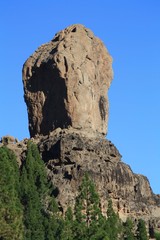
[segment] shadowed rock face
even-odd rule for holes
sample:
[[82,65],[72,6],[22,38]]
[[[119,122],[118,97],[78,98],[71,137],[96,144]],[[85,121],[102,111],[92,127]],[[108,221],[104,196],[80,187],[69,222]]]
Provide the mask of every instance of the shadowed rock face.
[[108,103],[107,92],[112,80],[112,59],[101,40],[94,36],[92,32],[81,25],[77,24],[78,25],[73,25],[56,34],[53,40],[39,47],[29,59],[25,63],[23,69],[23,73],[24,95],[28,110],[29,123],[29,127],[31,138],[38,134],[39,135],[46,135],[59,127],[63,129],[64,128],[72,127],[74,129],[79,129],[88,135],[104,137],[107,132],[108,114]]

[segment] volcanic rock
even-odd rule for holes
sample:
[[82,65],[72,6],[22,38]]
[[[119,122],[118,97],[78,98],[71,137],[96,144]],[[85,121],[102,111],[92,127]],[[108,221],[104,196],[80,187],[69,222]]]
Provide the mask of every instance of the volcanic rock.
[[49,136],[39,139],[38,146],[43,159],[46,164],[48,175],[55,187],[55,196],[63,212],[65,212],[68,206],[74,206],[78,191],[82,178],[87,171],[91,177],[95,184],[101,200],[101,206],[103,214],[106,215],[107,203],[109,198],[112,199],[115,211],[118,212],[122,220],[125,221],[128,216],[135,219],[142,218],[147,222],[153,220],[157,226],[160,224],[160,197],[152,192],[148,179],[144,176],[139,174],[135,174],[128,165],[121,161],[121,155],[112,142],[107,140],[108,139],[89,138],[78,133],[74,133],[67,130],[58,129]]
[[[58,128],[49,135],[31,139],[38,147],[43,160],[45,162],[48,178],[53,184],[55,188],[53,192],[61,210],[63,215],[69,206],[73,208],[77,197],[82,178],[86,172],[89,174],[96,186],[96,189],[100,197],[101,205],[101,209],[104,215],[106,214],[108,199],[112,199],[114,210],[119,213],[120,218],[124,221],[129,217],[135,220],[142,218],[146,221],[146,223],[152,222],[156,227],[160,226],[160,195],[154,194],[146,177],[142,175],[133,173],[130,167],[121,160],[122,156],[112,142],[106,139],[93,138],[89,138],[82,134],[78,131],[73,133],[71,129],[62,129]],[[7,147],[13,151],[16,154],[19,166],[21,166],[26,157],[27,144],[29,139],[25,139],[20,142],[8,142]],[[0,147],[4,145],[4,143],[0,143]]]
[[[156,226],[160,226],[160,196],[153,193],[147,178],[139,174],[134,174],[129,166],[121,161],[121,154],[111,142],[104,138],[107,131],[108,113],[108,101],[107,94],[112,78],[112,59],[101,40],[94,36],[90,30],[81,25],[73,25],[58,33],[55,36],[50,42],[41,46],[37,50],[25,63],[23,69],[23,73],[24,95],[28,110],[29,124],[29,128],[32,139],[38,146],[42,158],[46,165],[48,177],[53,183],[55,187],[54,193],[63,214],[69,206],[73,207],[78,193],[82,178],[87,171],[95,183],[100,198],[102,211],[105,216],[106,212],[108,198],[112,199],[114,208],[119,214],[121,218],[124,222],[128,216],[135,220],[142,217],[147,222],[154,222]],[[19,158],[23,160],[26,149],[26,142],[22,143],[15,143],[16,147],[20,149]],[[10,147],[13,148],[13,144],[9,143]]]
[[107,94],[112,78],[112,59],[101,40],[93,35],[93,33],[82,25],[75,24],[56,34],[54,38],[48,43],[41,45],[25,63],[23,69],[23,73],[24,95],[28,110],[29,125],[29,129],[31,137],[38,135],[47,135],[58,127],[63,128],[69,128],[78,129],[82,131],[87,135],[104,137],[107,132],[108,114],[108,99]]

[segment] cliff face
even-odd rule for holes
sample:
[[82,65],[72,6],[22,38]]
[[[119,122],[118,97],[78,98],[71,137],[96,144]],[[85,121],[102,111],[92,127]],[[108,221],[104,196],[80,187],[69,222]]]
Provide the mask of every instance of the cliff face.
[[108,104],[107,91],[110,85],[112,78],[112,59],[101,40],[94,36],[90,30],[79,24],[68,27],[55,35],[54,39],[48,43],[43,45],[37,49],[24,65],[23,70],[23,79],[26,105],[27,103],[29,122],[29,128],[31,136],[33,137],[38,134],[41,135],[46,135],[58,127],[65,128],[72,127],[75,129],[79,129],[88,135],[92,134],[101,136],[105,136],[107,130],[108,114]]
[[[70,206],[74,205],[75,199],[78,193],[78,187],[85,172],[89,172],[95,183],[101,199],[101,205],[103,213],[106,214],[106,208],[108,197],[112,198],[115,210],[119,212],[120,216],[124,221],[128,215],[137,218],[143,217],[146,221],[153,220],[158,226],[160,219],[160,200],[159,196],[154,194],[146,177],[139,175],[133,173],[130,167],[121,161],[121,155],[113,144],[104,137],[107,131],[108,111],[108,100],[106,95],[112,79],[112,60],[102,41],[96,38],[90,30],[81,25],[73,25],[58,33],[52,41],[41,46],[25,63],[23,69],[23,73],[24,95],[28,110],[29,124],[29,128],[32,139],[37,143],[48,172],[48,176],[55,186],[55,195],[63,212]],[[25,142],[21,143],[15,143],[13,150],[19,154],[19,159],[23,160],[23,156],[25,151]],[[13,143],[8,145],[12,147]]]
[[[101,207],[104,215],[106,213],[107,203],[109,198],[112,199],[114,208],[120,215],[121,219],[125,221],[128,216],[137,219],[142,218],[147,222],[152,222],[153,225],[158,226],[160,225],[160,196],[153,193],[148,180],[145,176],[133,173],[130,167],[121,161],[121,155],[115,146],[111,142],[106,139],[93,138],[89,138],[77,131],[58,128],[49,135],[32,139],[37,144],[42,157],[46,165],[49,179],[53,182],[55,189],[54,194],[59,204],[61,210],[64,214],[68,206],[74,206],[76,196],[78,195],[78,189],[85,172],[88,172],[92,178],[95,184],[101,200]],[[15,152],[19,160],[20,165],[25,157],[26,148],[28,139],[26,139],[21,142],[8,142],[7,146]]]
[[68,205],[73,206],[78,193],[78,189],[81,179],[85,172],[89,172],[95,183],[101,199],[102,210],[105,215],[108,198],[112,198],[115,209],[119,212],[120,216],[124,221],[128,215],[136,218],[143,217],[146,221],[153,218],[157,223],[160,219],[160,209],[158,206],[160,203],[160,198],[152,192],[148,179],[141,175],[134,174],[129,166],[121,161],[121,155],[113,144],[106,139],[102,139],[88,138],[75,132],[71,132],[67,130],[58,129],[48,137],[42,139],[38,144],[42,157],[46,164],[48,171],[48,175],[56,187],[55,194],[64,212]]

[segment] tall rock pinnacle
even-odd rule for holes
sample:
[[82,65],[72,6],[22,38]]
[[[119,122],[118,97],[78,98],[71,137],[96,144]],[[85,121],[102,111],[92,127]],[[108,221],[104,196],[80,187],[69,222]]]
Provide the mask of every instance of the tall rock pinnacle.
[[29,122],[29,129],[31,137],[37,135],[47,135],[58,127],[63,128],[71,128],[80,130],[87,134],[104,137],[107,132],[108,116],[108,99],[107,94],[112,78],[112,59],[101,40],[93,35],[93,33],[82,25],[78,24],[69,27],[57,33],[53,39],[48,43],[41,45],[25,63],[23,67],[24,98],[27,105]]

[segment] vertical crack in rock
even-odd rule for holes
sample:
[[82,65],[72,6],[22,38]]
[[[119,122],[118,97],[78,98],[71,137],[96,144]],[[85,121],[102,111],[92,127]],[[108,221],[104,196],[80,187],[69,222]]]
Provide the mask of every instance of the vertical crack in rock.
[[64,60],[65,70],[66,74],[68,71],[68,65],[66,57],[64,55]]
[[105,121],[107,108],[106,98],[105,100],[104,96],[101,96],[99,101],[99,105],[100,113],[102,120],[104,120]]

